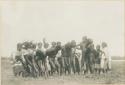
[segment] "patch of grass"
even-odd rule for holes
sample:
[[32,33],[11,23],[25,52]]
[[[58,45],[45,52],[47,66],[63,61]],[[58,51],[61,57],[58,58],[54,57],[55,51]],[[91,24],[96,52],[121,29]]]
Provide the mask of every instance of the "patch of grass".
[[116,84],[114,83],[124,84],[125,82],[125,61],[112,61],[112,71],[110,73],[99,75],[98,74],[88,75],[88,77],[83,76],[85,75],[80,75],[76,74],[74,75],[58,76],[57,75],[50,77],[46,79],[42,77],[34,79],[32,78],[26,78],[14,77],[12,70],[12,67],[9,60],[4,58],[4,59],[1,60],[1,73],[2,71],[1,80],[1,85],[47,85],[45,84],[50,85],[75,85],[92,84]]

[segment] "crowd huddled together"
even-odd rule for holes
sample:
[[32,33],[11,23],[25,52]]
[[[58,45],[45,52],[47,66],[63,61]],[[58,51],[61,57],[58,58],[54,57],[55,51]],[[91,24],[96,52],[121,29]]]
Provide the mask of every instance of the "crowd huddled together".
[[110,69],[111,71],[111,56],[109,56],[108,47],[107,43],[103,42],[100,44],[95,46],[93,43],[93,40],[89,38],[86,36],[83,37],[81,42],[77,44],[75,40],[73,40],[64,44],[63,46],[61,42],[53,42],[50,44],[47,42],[45,38],[44,38],[42,42],[34,43],[31,41],[27,41],[19,43],[17,43],[17,48],[16,52],[12,55],[12,59],[13,71],[14,75],[16,76],[29,77],[27,76],[34,77],[48,77],[53,75],[56,74],[60,76],[61,75],[80,74],[86,75],[87,73],[94,74],[107,73]]

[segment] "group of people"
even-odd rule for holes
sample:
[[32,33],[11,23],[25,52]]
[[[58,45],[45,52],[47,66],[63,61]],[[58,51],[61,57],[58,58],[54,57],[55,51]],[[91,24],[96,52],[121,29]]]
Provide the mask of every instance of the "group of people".
[[[12,55],[13,61],[13,67],[14,75],[16,76],[21,74],[23,77],[32,76],[32,77],[45,76],[47,77],[56,74],[61,75],[70,74],[74,74],[78,73],[78,74],[82,73],[85,75],[89,73],[93,74],[94,73],[98,73],[98,74],[102,73],[106,73],[107,71],[111,70],[111,56],[110,56],[108,51],[108,47],[107,43],[103,42],[99,45],[96,45],[96,47],[93,43],[93,40],[89,38],[86,37],[88,36],[85,36],[83,37],[81,42],[77,44],[75,40],[65,43],[67,44],[62,45],[61,42],[52,42],[50,45],[44,38],[42,42],[34,43],[31,40],[30,42],[28,41],[20,43],[17,44],[17,49],[14,55]],[[18,73],[17,71],[18,69]]]

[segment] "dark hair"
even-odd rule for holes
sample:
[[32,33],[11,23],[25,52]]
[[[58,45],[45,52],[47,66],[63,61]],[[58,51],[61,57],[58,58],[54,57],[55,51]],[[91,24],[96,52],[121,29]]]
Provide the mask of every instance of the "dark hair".
[[76,46],[76,42],[77,41],[73,40],[71,42],[72,47],[75,47]]
[[55,45],[56,45],[56,41],[55,43],[54,41],[50,44]]
[[17,50],[20,50],[22,47],[22,43],[17,43]]

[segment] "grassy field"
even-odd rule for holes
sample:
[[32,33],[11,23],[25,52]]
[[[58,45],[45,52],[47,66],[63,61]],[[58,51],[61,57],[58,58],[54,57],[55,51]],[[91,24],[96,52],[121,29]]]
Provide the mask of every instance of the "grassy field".
[[1,62],[1,84],[4,85],[75,85],[92,84],[114,84],[118,83],[121,84],[125,84],[125,61],[112,61],[112,71],[110,73],[98,75],[98,74],[89,75],[85,76],[83,74],[79,75],[78,74],[72,75],[59,76],[55,75],[46,79],[44,78],[37,78],[35,79],[31,78],[27,78],[15,77],[13,76],[12,67],[9,60],[5,59],[2,59]]

